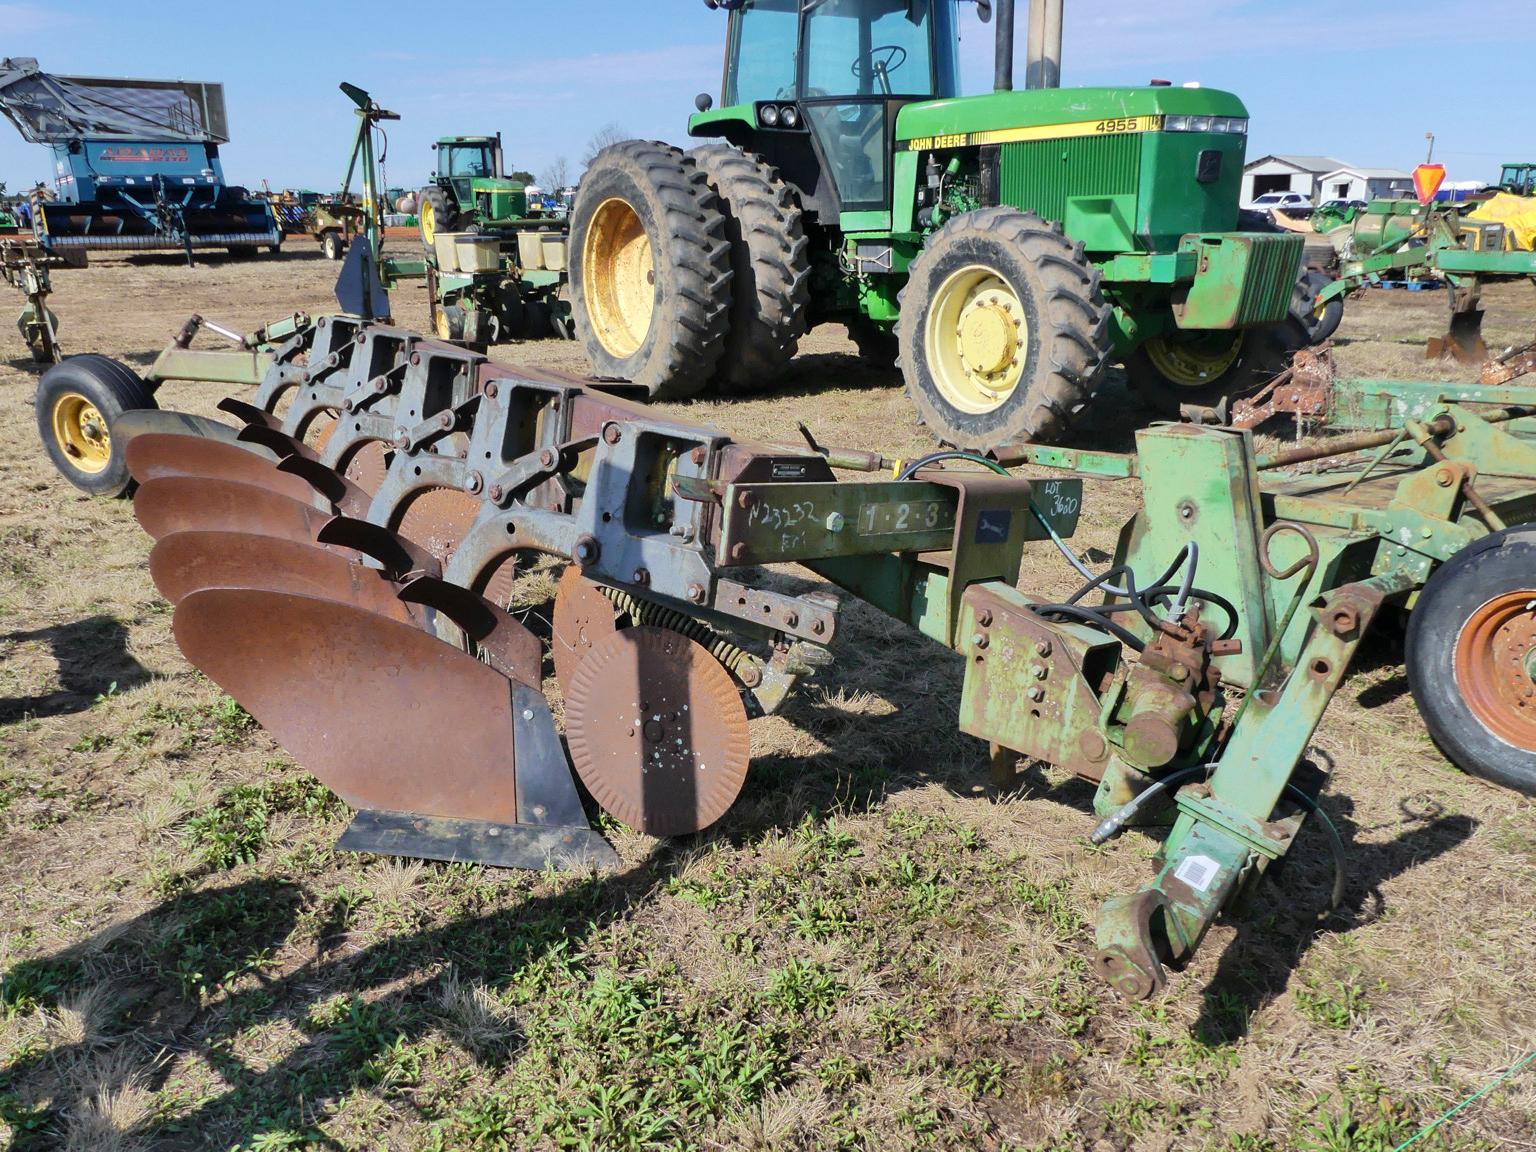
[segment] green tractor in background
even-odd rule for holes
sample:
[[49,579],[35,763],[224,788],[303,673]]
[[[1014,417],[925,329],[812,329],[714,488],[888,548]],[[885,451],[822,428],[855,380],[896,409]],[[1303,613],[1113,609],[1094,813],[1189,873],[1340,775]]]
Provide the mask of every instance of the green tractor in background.
[[432,181],[418,193],[418,221],[424,245],[431,250],[438,232],[451,232],[523,219],[529,214],[525,184],[503,176],[502,140],[499,133],[495,136],[447,136],[433,145],[437,165]]
[[1529,196],[1536,195],[1536,164],[1526,163],[1507,163],[1502,166],[1498,189],[1514,195]]
[[[1013,91],[1014,0],[980,3],[984,20],[997,8],[996,92],[960,97],[957,0],[704,0],[729,13],[722,107],[701,95],[689,134],[712,141],[687,154],[662,143],[630,141],[601,152],[582,180],[571,217],[571,288],[575,325],[599,376],[629,380],[663,397],[750,392],[770,385],[814,323],[843,321],[866,358],[900,366],[921,417],[947,443],[989,449],[1013,441],[1060,441],[1089,410],[1108,361],[1123,361],[1135,387],[1174,411],[1180,403],[1211,404],[1274,370],[1277,351],[1309,342],[1319,323],[1315,278],[1300,276],[1301,236],[1236,231],[1248,119],[1243,103],[1226,92],[1165,86]],[[1050,83],[1057,54],[1031,65]]]

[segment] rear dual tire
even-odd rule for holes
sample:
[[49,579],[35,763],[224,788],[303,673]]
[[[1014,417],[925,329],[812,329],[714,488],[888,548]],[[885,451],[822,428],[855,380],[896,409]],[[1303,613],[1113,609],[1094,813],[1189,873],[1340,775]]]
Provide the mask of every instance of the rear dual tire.
[[732,317],[731,247],[720,197],[694,159],[661,142],[627,141],[600,151],[584,175],[572,214],[570,287],[576,331],[599,377],[632,382],[657,399],[675,399],[697,395],[709,386],[726,353]]
[[809,296],[809,255],[800,209],[795,194],[774,169],[756,157],[726,143],[710,143],[688,152],[720,201],[730,253],[731,303],[724,352],[712,381],[712,390],[722,394],[746,394],[767,388],[797,353],[799,338],[805,334]]

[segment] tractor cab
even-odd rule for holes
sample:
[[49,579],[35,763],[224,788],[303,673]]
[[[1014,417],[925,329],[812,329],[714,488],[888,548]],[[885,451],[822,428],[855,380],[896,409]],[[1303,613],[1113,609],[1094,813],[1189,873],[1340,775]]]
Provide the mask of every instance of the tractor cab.
[[1518,163],[1503,165],[1499,187],[1505,192],[1525,196],[1536,195],[1536,164]]
[[705,125],[734,116],[799,188],[813,190],[809,207],[835,219],[838,211],[889,211],[891,155],[897,113],[904,104],[958,95],[959,75],[956,5],[950,0],[723,0],[717,5],[730,11],[722,110],[695,117],[694,134],[726,134]]
[[440,139],[435,146],[437,156],[436,181],[451,189],[455,199],[461,206],[473,202],[476,181],[500,179],[502,172],[501,144],[499,137],[465,136]]
[[432,146],[438,155],[432,181],[418,196],[418,215],[424,244],[431,250],[436,233],[472,227],[494,229],[513,226],[528,216],[528,200],[524,183],[503,177],[503,155],[500,134],[493,136],[459,136],[443,138]]

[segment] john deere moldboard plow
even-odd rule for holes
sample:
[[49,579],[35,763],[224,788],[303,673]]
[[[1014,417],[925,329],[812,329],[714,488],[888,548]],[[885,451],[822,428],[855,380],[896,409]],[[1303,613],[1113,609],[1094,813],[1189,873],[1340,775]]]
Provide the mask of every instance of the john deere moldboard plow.
[[[1127,996],[1149,996],[1294,843],[1325,781],[1305,760],[1310,740],[1371,623],[1387,608],[1411,608],[1407,675],[1432,736],[1461,768],[1536,794],[1536,529],[1519,527],[1536,511],[1536,389],[1502,388],[1495,403],[1417,397],[1402,426],[1263,454],[1247,430],[1164,424],[1140,432],[1135,457],[1022,446],[1007,460],[1059,466],[1053,479],[1020,479],[996,461],[944,452],[898,469],[874,452],[739,442],[713,428],[654,414],[561,376],[525,371],[395,328],[334,316],[285,322],[279,339],[221,353],[170,347],[151,377],[260,382],[252,401],[224,400],[229,426],[150,408],[117,416],[109,431],[137,481],[136,515],[155,540],[150,571],[175,608],[174,633],[187,658],[237,699],[302,763],[359,810],[341,845],[359,850],[529,867],[614,863],[612,848],[588,824],[581,790],[613,818],[658,836],[689,835],[725,817],[749,769],[749,718],[775,711],[838,643],[840,587],[959,653],[966,666],[957,724],[991,746],[994,776],[1006,783],[1023,760],[1049,760],[1097,784],[1098,843],[1130,824],[1172,822],[1153,876],[1140,890],[1109,899],[1098,920],[1098,967]],[[539,553],[569,560],[553,610],[552,660],[565,700],[565,747],[541,692],[541,643],[501,607],[515,565]],[[1124,529],[1111,568],[1093,574],[1067,545],[1082,506],[1083,477],[1140,479],[1145,507]],[[1049,602],[1018,588],[1024,549],[1056,550],[1084,576],[1076,594]],[[766,589],[756,570],[792,561],[828,581],[801,596]]]

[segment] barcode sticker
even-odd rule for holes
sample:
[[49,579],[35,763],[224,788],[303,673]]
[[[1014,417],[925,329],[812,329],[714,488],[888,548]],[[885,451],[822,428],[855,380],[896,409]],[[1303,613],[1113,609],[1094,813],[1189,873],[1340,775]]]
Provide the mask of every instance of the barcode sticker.
[[1220,871],[1220,865],[1214,860],[1202,854],[1184,859],[1174,873],[1175,878],[1189,885],[1192,890],[1202,893],[1208,889]]

